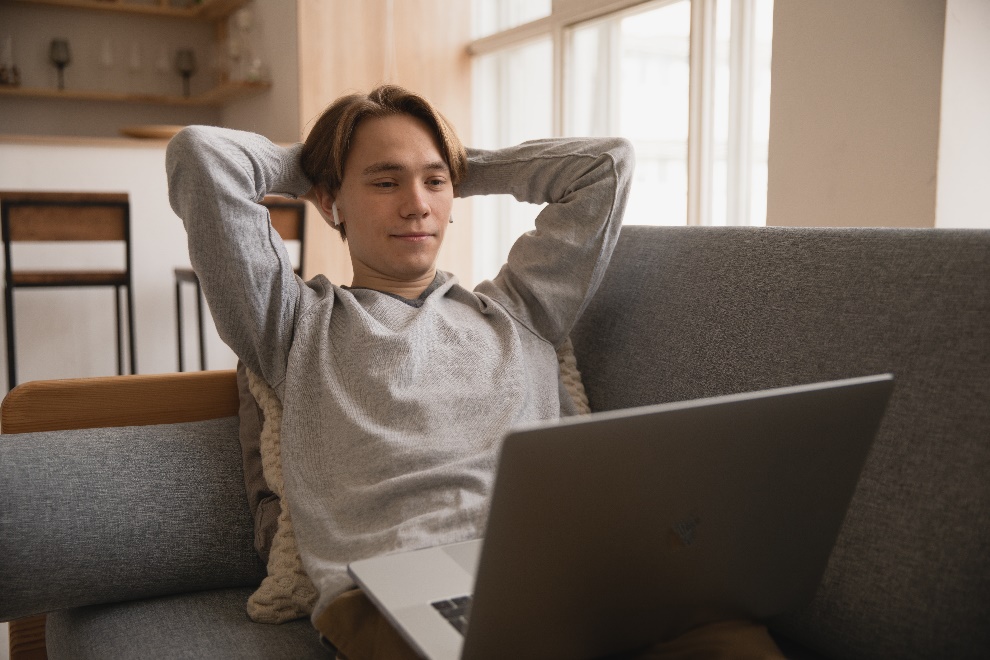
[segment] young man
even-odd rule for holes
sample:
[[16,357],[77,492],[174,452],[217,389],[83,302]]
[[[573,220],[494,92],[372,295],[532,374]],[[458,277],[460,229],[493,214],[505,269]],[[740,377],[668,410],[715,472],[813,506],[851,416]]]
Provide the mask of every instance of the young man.
[[[561,415],[556,351],[600,282],[617,238],[633,170],[633,149],[622,139],[543,140],[497,151],[465,150],[444,118],[424,99],[398,87],[383,86],[368,94],[340,98],[322,115],[304,144],[282,149],[260,136],[217,128],[189,127],[169,143],[167,162],[171,205],[187,226],[191,259],[222,337],[245,364],[272,387],[283,403],[281,454],[285,486],[303,566],[319,592],[312,622],[347,657],[357,658],[376,645],[381,658],[410,652],[347,578],[347,563],[368,556],[477,538],[483,533],[499,442],[511,425]],[[519,238],[499,274],[469,292],[451,274],[436,270],[436,258],[451,217],[453,197],[509,193],[521,201],[548,204],[537,217],[536,230]],[[346,241],[355,271],[350,286],[334,285],[321,275],[305,283],[294,275],[288,254],[258,200],[271,193],[308,198]]]

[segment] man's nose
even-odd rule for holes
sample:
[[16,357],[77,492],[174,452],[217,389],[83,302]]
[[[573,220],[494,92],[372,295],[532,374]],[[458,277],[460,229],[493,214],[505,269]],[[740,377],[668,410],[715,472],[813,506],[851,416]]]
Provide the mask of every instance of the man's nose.
[[419,186],[414,186],[407,189],[400,212],[404,218],[416,219],[426,217],[430,212],[426,191]]

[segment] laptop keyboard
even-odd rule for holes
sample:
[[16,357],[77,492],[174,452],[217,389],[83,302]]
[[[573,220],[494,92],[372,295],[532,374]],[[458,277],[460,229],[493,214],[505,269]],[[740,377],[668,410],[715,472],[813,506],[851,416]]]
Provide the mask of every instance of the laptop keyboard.
[[459,632],[463,635],[466,633],[468,619],[471,602],[471,596],[463,596],[445,600],[439,600],[430,604]]

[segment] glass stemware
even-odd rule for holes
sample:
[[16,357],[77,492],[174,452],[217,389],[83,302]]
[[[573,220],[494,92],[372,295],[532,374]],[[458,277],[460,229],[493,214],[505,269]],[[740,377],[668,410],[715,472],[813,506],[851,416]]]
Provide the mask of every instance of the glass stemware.
[[71,53],[68,40],[64,39],[52,39],[49,51],[49,60],[57,67],[58,73],[58,90],[64,90],[64,69],[71,61]]
[[196,60],[194,51],[190,49],[179,49],[176,55],[176,70],[183,76],[183,94],[187,99],[190,95],[190,77],[196,70]]
[[101,43],[99,57],[99,63],[102,71],[101,82],[104,88],[108,89],[112,88],[113,76],[113,70],[115,62],[113,43],[108,39],[103,39]]
[[20,72],[14,61],[13,39],[11,35],[6,35],[0,42],[0,86],[18,86],[20,83]]
[[142,53],[140,44],[136,41],[131,44],[128,62],[128,67],[130,72],[135,74],[140,73],[142,66]]

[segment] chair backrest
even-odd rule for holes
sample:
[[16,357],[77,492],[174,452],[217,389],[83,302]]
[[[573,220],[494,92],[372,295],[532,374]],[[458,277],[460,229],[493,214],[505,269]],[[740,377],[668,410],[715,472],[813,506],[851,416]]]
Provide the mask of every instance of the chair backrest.
[[299,264],[295,271],[301,275],[303,271],[305,252],[305,202],[274,196],[266,196],[261,203],[268,208],[272,225],[284,241],[295,241],[299,243]]
[[11,255],[11,244],[15,242],[74,242],[85,241],[122,242],[125,250],[125,272],[129,288],[132,258],[131,252],[129,196],[125,193],[79,192],[44,192],[0,191],[0,222],[5,258],[5,281],[8,286],[14,284],[14,272]]
[[5,243],[20,241],[42,242],[47,241],[129,241],[129,202],[127,193],[60,193],[38,192],[0,192],[0,212],[2,216],[3,239]]

